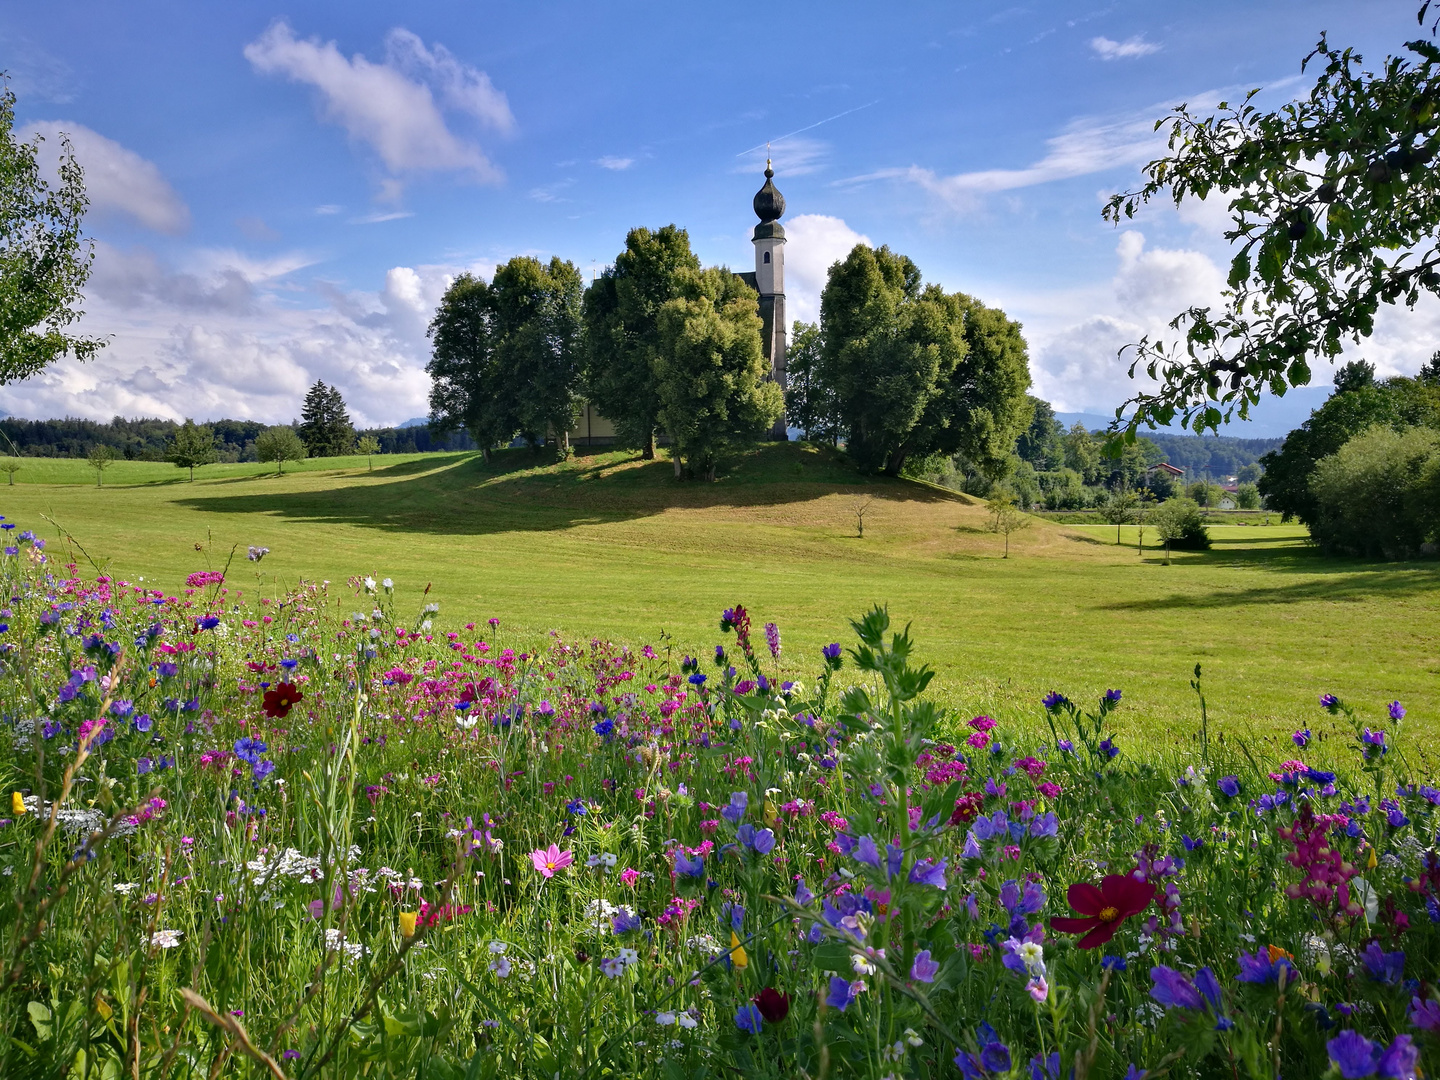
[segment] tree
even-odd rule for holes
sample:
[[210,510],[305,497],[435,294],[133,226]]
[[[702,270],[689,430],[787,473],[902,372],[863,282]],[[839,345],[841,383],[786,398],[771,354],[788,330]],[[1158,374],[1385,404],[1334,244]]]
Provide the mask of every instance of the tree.
[[5,471],[8,475],[8,482],[9,486],[14,486],[14,474],[19,471],[23,467],[18,457],[7,457],[0,460],[0,471]]
[[114,451],[108,445],[101,443],[97,443],[92,446],[87,456],[87,462],[91,468],[95,470],[97,478],[97,488],[102,486],[103,471],[111,465],[115,457]]
[[1083,424],[1077,421],[1063,437],[1062,442],[1064,457],[1064,466],[1079,473],[1085,483],[1092,483],[1097,479],[1100,469],[1101,457],[1100,453],[1101,445],[1090,433]]
[[1346,363],[1337,370],[1333,380],[1334,392],[1338,394],[1350,392],[1376,385],[1376,370],[1375,365],[1362,359]]
[[257,459],[263,463],[275,461],[278,473],[283,474],[283,466],[286,461],[299,461],[304,459],[306,455],[305,447],[292,427],[283,425],[269,427],[257,436],[256,443]]
[[478,444],[487,463],[496,444],[509,443],[518,427],[518,420],[501,390],[495,346],[495,307],[489,283],[468,273],[460,275],[447,289],[427,332],[432,340],[432,357],[426,368],[432,379],[429,426],[436,435],[459,429],[467,430]]
[[860,467],[898,476],[908,455],[961,454],[994,480],[1005,473],[1016,438],[1032,421],[1026,348],[1018,324],[964,294],[947,294],[936,285],[922,286],[920,271],[912,261],[887,249],[857,245],[845,260],[832,266],[822,297],[822,374],[836,396],[850,454]]
[[1397,431],[1414,426],[1440,427],[1440,386],[1409,379],[1397,378],[1349,392],[1334,394],[1298,428],[1289,433],[1281,447],[1259,459],[1265,471],[1257,485],[1269,508],[1280,513],[1286,522],[1296,518],[1308,526],[1318,518],[1311,480],[1317,461],[1336,452],[1353,437],[1380,423]]
[[1200,506],[1192,499],[1182,497],[1169,499],[1153,512],[1151,522],[1159,538],[1165,544],[1167,564],[1172,547],[1184,549],[1201,550],[1210,548],[1210,540]]
[[1004,535],[1005,545],[1003,558],[1008,559],[1008,543],[1010,534],[1028,527],[1031,520],[1017,509],[1014,497],[1008,493],[1002,493],[986,501],[987,511],[990,517],[986,527],[989,532]]
[[1416,377],[1419,382],[1430,384],[1440,384],[1440,350],[1436,350],[1420,369]]
[[685,273],[681,285],[682,296],[664,303],[659,312],[659,349],[655,361],[655,377],[660,409],[657,417],[672,440],[677,476],[684,470],[713,481],[718,461],[724,453],[762,438],[784,412],[783,394],[770,375],[762,350],[756,293],[730,270],[721,267]]
[[167,450],[166,459],[181,468],[188,468],[193,483],[194,468],[215,462],[218,457],[214,443],[214,437],[211,427],[203,425],[197,426],[192,420],[186,419],[184,423],[176,432]]
[[1262,468],[1257,464],[1251,463],[1243,466],[1236,473],[1237,482],[1242,485],[1247,484],[1253,484],[1259,481],[1262,474]]
[[822,376],[823,337],[819,325],[795,320],[786,356],[788,385],[785,394],[785,414],[788,422],[800,429],[808,440],[826,439],[832,446],[837,444],[842,430],[839,406],[833,387]]
[[1117,531],[1117,546],[1121,541],[1121,527],[1132,522],[1140,500],[1133,491],[1114,492],[1099,508],[1103,520],[1107,523],[1116,525]]
[[641,450],[647,460],[655,457],[655,437],[662,405],[654,367],[660,346],[660,307],[679,296],[681,274],[699,272],[701,263],[691,250],[687,232],[672,224],[654,231],[638,227],[627,234],[625,250],[618,255],[614,265],[598,276],[584,294],[583,311],[586,349],[585,392],[596,408],[614,424],[620,444]]
[[360,437],[356,447],[357,453],[367,457],[367,471],[373,470],[373,455],[380,452],[381,448],[379,440],[373,435],[367,434]]
[[67,353],[82,361],[92,359],[106,341],[67,333],[67,328],[83,315],[78,305],[93,262],[93,244],[81,236],[81,223],[88,206],[81,167],[76,161],[68,138],[61,136],[58,186],[53,188],[42,178],[38,158],[40,137],[17,143],[13,133],[16,98],[6,82],[0,93],[0,385],[31,377]]
[[579,387],[583,370],[582,331],[582,279],[576,265],[553,257],[548,266],[531,257],[521,255],[498,267],[490,287],[495,310],[495,340],[497,391],[508,401],[507,408],[519,430],[533,446],[540,446],[551,432],[563,457],[569,454],[568,432],[575,426],[580,402]]
[[[1266,390],[1276,395],[1310,382],[1312,358],[1336,359],[1347,344],[1370,336],[1381,304],[1415,306],[1423,293],[1440,293],[1440,171],[1426,167],[1440,151],[1440,54],[1433,23],[1426,38],[1406,43],[1407,55],[1387,57],[1381,65],[1366,65],[1356,51],[1331,46],[1325,35],[1301,65],[1322,67],[1315,86],[1268,113],[1252,104],[1256,89],[1237,105],[1222,101],[1214,115],[1201,115],[1182,105],[1156,127],[1169,126],[1169,153],[1145,166],[1145,185],[1110,197],[1103,216],[1117,223],[1163,192],[1176,201],[1227,197],[1233,225],[1224,235],[1235,246],[1223,309],[1193,306],[1170,323],[1181,339],[1169,342],[1144,337],[1136,344],[1131,372],[1142,369],[1163,383],[1157,391],[1130,398],[1129,434],[1142,423],[1166,425],[1179,412],[1194,430],[1215,429],[1237,409],[1243,418]],[[1422,28],[1430,2],[1418,8]]]
[[1316,505],[1316,518],[1310,526],[1311,537],[1326,550],[1347,554],[1395,559],[1415,555],[1427,541],[1435,539],[1435,490],[1431,478],[1440,468],[1440,431],[1416,427],[1400,432],[1380,424],[1346,442],[1337,452],[1318,461],[1311,483]]
[[1016,441],[1016,454],[1039,471],[1049,471],[1060,468],[1065,464],[1064,429],[1055,416],[1054,410],[1050,403],[1031,395],[1032,421]]
[[310,457],[342,456],[350,452],[355,435],[343,398],[338,389],[318,380],[307,393],[302,409],[301,422],[297,432]]
[[1200,506],[1206,508],[1217,506],[1224,493],[1223,487],[1209,480],[1199,480],[1186,486],[1186,496]]
[[1235,501],[1237,508],[1247,510],[1255,510],[1261,508],[1261,498],[1257,486],[1253,483],[1243,483],[1238,485],[1235,495]]

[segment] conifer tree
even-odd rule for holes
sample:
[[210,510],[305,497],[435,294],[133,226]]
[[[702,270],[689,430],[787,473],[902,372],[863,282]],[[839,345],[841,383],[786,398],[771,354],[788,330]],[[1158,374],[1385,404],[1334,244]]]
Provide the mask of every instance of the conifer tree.
[[338,389],[318,380],[306,394],[298,434],[310,457],[340,456],[349,452],[354,439],[354,431],[343,398]]

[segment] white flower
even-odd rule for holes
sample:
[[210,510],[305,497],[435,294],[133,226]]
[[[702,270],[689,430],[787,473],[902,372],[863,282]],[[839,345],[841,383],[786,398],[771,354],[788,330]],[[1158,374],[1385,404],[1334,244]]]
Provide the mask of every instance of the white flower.
[[440,609],[439,603],[433,602],[425,605],[423,609],[425,613],[430,614],[438,613]]
[[924,1045],[923,1040],[913,1028],[907,1028],[905,1032],[905,1036],[910,1045],[917,1048]]
[[622,948],[619,952],[617,959],[623,964],[627,966],[638,963],[639,958],[637,950],[629,948]]
[[657,1013],[655,1019],[656,1024],[660,1026],[669,1026],[675,1024],[677,1019],[676,1013],[672,1011],[666,1011]]
[[393,583],[392,579],[388,577],[382,580],[381,585],[387,590],[393,589]]
[[857,975],[871,975],[875,973],[876,969],[874,965],[865,956],[858,954],[852,954],[851,959],[852,968]]
[[421,622],[420,627],[422,631],[429,632],[432,628],[432,622],[430,619],[426,619]]
[[1017,952],[1024,963],[1028,972],[1035,977],[1043,977],[1045,973],[1045,967],[1043,957],[1043,947],[1036,943],[1027,941],[1020,946]]
[[180,940],[183,935],[182,931],[167,929],[162,929],[152,934],[150,938],[150,947],[168,949],[178,947]]
[[683,1012],[678,1014],[677,1021],[680,1027],[688,1030],[692,1030],[698,1026],[698,1022],[689,1012]]
[[374,592],[376,587],[376,580],[372,577],[367,576],[364,580],[364,586],[367,592]]
[[127,896],[139,888],[139,883],[125,883],[116,883],[114,887],[114,891],[121,895]]
[[508,943],[498,940],[489,942],[488,947],[489,951],[493,954],[502,955],[508,950]]
[[478,717],[457,713],[455,718],[455,722],[458,727],[464,730],[469,730],[475,727],[478,722]]

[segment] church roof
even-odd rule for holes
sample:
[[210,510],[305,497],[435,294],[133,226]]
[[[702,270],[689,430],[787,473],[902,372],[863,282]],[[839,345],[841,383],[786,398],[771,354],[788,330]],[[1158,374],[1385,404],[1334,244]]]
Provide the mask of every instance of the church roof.
[[767,181],[754,197],[753,208],[763,225],[780,219],[785,210],[785,201],[783,196],[773,184],[774,172],[768,159],[764,174]]

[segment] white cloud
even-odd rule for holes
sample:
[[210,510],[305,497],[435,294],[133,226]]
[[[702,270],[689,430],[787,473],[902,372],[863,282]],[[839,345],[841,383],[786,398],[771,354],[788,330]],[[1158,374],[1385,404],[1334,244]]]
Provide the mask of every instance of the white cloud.
[[606,169],[616,171],[623,171],[629,169],[634,163],[635,158],[621,157],[607,155],[596,160],[595,164]]
[[1094,37],[1089,43],[1092,50],[1105,62],[1119,59],[1143,57],[1160,51],[1161,45],[1146,41],[1142,34],[1130,38],[1122,43],[1102,36]]
[[[445,288],[462,269],[489,275],[493,265],[391,267],[377,291],[349,290],[318,283],[307,297],[292,273],[311,261],[300,252],[259,260],[234,251],[212,250],[196,253],[184,267],[171,266],[144,249],[121,250],[99,243],[81,332],[110,335],[112,343],[90,364],[64,360],[26,382],[0,387],[0,413],[34,417],[73,415],[105,420],[115,415],[208,419],[231,417],[285,423],[297,415],[306,388],[317,378],[340,387],[357,425],[396,423],[428,411],[429,380],[423,371],[430,352],[424,329]],[[311,306],[296,306],[303,297]]]
[[51,178],[55,175],[61,150],[61,135],[68,135],[77,161],[83,167],[85,188],[93,209],[99,215],[119,214],[127,216],[148,228],[168,234],[182,234],[190,225],[190,210],[167,181],[157,166],[129,149],[81,124],[58,120],[43,120],[28,124],[20,133],[24,139],[39,134],[44,139],[40,158]]
[[767,156],[772,160],[777,180],[787,176],[799,176],[818,172],[826,166],[831,147],[827,141],[800,136],[793,136],[779,141],[768,147],[756,147],[738,156],[741,160],[731,172],[762,174]]
[[495,90],[484,73],[460,64],[441,45],[429,52],[415,35],[403,30],[392,31],[387,41],[387,63],[376,64],[358,54],[347,60],[333,41],[322,43],[317,37],[301,41],[284,21],[276,23],[243,50],[255,70],[312,85],[321,92],[326,117],[344,127],[352,138],[370,145],[391,173],[414,171],[457,171],[483,181],[498,181],[501,175],[478,146],[453,134],[447,125],[435,98],[504,132],[514,127],[504,96]]
[[853,230],[839,217],[805,213],[783,223],[787,237],[785,257],[787,314],[792,319],[813,322],[819,319],[820,295],[826,283],[830,266],[846,257],[856,244],[872,244],[868,237]]

